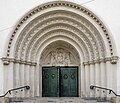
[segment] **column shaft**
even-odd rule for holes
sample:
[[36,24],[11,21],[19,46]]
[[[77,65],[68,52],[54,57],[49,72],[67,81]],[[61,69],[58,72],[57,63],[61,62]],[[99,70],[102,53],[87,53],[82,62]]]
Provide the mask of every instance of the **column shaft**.
[[[95,68],[93,63],[91,63],[90,66],[90,85],[95,85]],[[90,97],[95,97],[95,91],[94,90],[90,90]]]
[[90,95],[90,76],[89,72],[90,74],[89,65],[85,65],[85,82],[86,94],[85,93],[86,97],[89,97]]

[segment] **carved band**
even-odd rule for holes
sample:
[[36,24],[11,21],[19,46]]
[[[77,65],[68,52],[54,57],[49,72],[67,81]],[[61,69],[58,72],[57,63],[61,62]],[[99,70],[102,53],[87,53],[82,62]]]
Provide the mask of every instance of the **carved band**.
[[119,57],[117,56],[111,56],[113,57],[108,57],[95,60],[84,62],[83,61],[83,65],[89,65],[99,63],[103,63],[101,62],[105,63],[109,61],[111,64],[116,64],[118,60]]
[[28,65],[32,66],[36,66],[38,64],[35,62],[28,61],[20,60],[12,58],[3,57],[2,60],[4,65],[9,65],[11,62],[16,63]]

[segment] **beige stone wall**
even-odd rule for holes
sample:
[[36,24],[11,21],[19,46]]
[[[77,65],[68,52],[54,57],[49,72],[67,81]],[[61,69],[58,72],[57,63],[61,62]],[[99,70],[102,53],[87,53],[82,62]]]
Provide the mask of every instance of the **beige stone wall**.
[[113,97],[112,99],[112,103],[120,103],[120,97]]
[[0,103],[9,103],[9,98],[5,97],[1,97],[0,99]]

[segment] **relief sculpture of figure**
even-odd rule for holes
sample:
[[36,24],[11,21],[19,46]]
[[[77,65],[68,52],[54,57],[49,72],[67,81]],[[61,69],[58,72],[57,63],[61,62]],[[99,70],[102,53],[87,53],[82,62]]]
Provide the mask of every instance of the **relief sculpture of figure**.
[[51,60],[50,58],[50,63],[53,65],[51,66],[55,66],[56,62],[55,52],[53,50],[51,53],[51,58],[50,56]]
[[73,55],[69,52],[61,48],[59,48],[55,49],[55,50],[50,52],[49,55],[50,59],[48,60],[50,60],[49,64],[51,64],[53,66],[62,66],[60,65],[65,66],[69,66],[67,65],[71,64],[72,61],[71,58],[72,60],[71,55]]
[[71,52],[65,54],[65,61],[64,59],[65,66],[68,66],[71,62],[70,53]]
[[63,64],[64,57],[63,52],[63,50],[62,49],[58,49],[57,52],[56,58],[57,60],[57,64]]

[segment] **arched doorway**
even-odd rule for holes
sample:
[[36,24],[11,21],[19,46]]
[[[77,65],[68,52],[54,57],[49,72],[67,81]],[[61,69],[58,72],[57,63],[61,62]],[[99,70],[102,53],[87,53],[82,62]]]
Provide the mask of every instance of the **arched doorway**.
[[58,40],[48,45],[43,51],[41,55],[40,61],[42,69],[42,82],[39,84],[42,84],[42,96],[45,97],[77,97],[79,93],[79,91],[78,86],[80,89],[79,83],[80,85],[80,60],[79,55],[75,48],[70,44],[67,43],[63,41]]
[[[116,51],[113,39],[105,26],[101,20],[93,13],[87,9],[74,3],[62,1],[56,1],[41,5],[35,8],[31,11],[26,14],[19,22],[16,27],[11,36],[6,51],[6,57],[2,57],[4,68],[4,74],[5,72],[4,79],[5,83],[4,84],[4,92],[12,88],[21,86],[26,85],[30,85],[31,89],[28,93],[17,94],[13,93],[13,96],[21,97],[25,97],[25,96],[29,97],[42,96],[42,67],[47,66],[76,66],[79,68],[78,73],[79,84],[78,90],[79,96],[84,97],[107,97],[109,93],[98,92],[96,91],[92,92],[89,88],[91,84],[105,87],[112,88],[116,91],[116,78],[117,60]],[[53,58],[55,54],[55,59]],[[66,60],[65,58],[70,58]],[[64,62],[62,58],[64,58]]]

